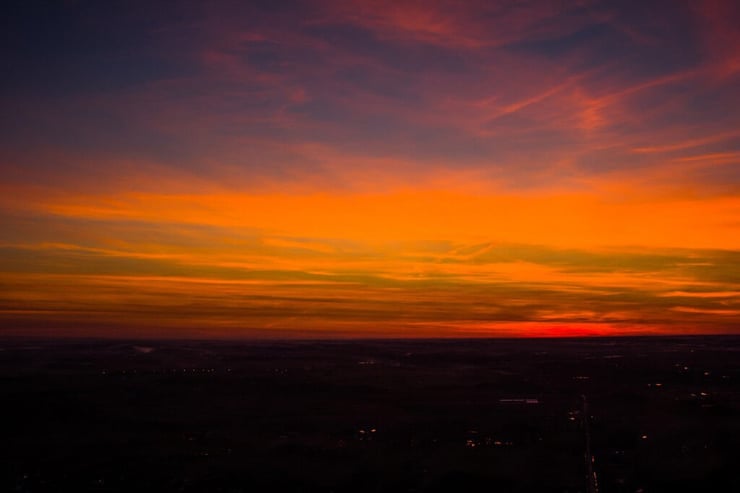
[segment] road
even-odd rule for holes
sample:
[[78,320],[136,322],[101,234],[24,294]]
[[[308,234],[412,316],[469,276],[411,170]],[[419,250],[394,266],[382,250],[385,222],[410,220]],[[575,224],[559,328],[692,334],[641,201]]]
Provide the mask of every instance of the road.
[[594,461],[594,457],[591,451],[591,441],[590,422],[589,405],[586,395],[581,395],[582,401],[582,417],[584,429],[585,441],[585,453],[584,457],[587,471],[587,489],[588,493],[598,493],[598,485],[597,476],[593,468]]

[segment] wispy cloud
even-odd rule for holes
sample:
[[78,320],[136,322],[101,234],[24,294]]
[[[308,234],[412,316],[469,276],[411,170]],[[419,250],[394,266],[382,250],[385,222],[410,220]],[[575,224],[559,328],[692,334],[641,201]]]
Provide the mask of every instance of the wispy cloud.
[[728,110],[740,105],[740,13],[735,1],[715,0],[687,4],[523,1],[513,2],[322,1],[293,1],[278,9],[261,2],[216,2],[182,5],[174,17],[156,2],[110,12],[74,3],[13,11],[14,17],[42,22],[52,35],[62,29],[53,19],[63,10],[66,43],[50,46],[12,22],[5,51],[11,70],[3,82],[0,148],[0,214],[4,227],[0,235],[0,316],[4,330],[88,327],[162,327],[235,334],[243,327],[255,335],[329,330],[334,334],[436,335],[577,334],[729,331],[738,305],[740,113]]

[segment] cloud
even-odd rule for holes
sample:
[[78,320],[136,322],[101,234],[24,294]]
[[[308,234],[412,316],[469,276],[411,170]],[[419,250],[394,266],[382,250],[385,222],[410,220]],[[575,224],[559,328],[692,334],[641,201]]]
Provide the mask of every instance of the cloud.
[[244,327],[261,336],[287,330],[330,330],[334,334],[576,334],[726,331],[736,304],[740,216],[738,158],[740,115],[727,110],[738,106],[738,10],[734,2],[717,0],[690,4],[531,1],[509,2],[326,1],[292,1],[277,9],[266,3],[217,2],[180,5],[175,17],[148,3],[117,14],[78,5],[65,7],[69,19],[59,45],[42,44],[20,28],[37,18],[20,8],[8,37],[13,69],[4,86],[0,124],[0,216],[4,225],[0,266],[11,284],[2,294],[2,326],[24,328],[92,326],[176,329],[180,325],[232,335]]
[[[314,238],[277,239],[254,232],[253,240],[232,238],[229,243],[213,244],[219,229],[210,230],[211,246],[199,242],[188,246],[188,228],[178,238],[170,227],[157,243],[119,242],[117,248],[77,247],[70,243],[5,246],[0,251],[1,267],[6,284],[0,296],[0,320],[4,327],[36,331],[48,326],[70,331],[77,320],[82,331],[86,324],[98,323],[103,331],[134,330],[156,337],[172,333],[230,336],[283,336],[283,329],[304,331],[315,336],[352,332],[387,336],[418,335],[496,335],[545,336],[676,332],[725,332],[732,329],[728,318],[740,304],[737,277],[717,278],[710,266],[727,264],[727,252],[710,250],[645,250],[615,249],[599,251],[501,243],[469,244],[418,241],[382,246]],[[140,224],[130,224],[132,238],[141,238]],[[699,325],[686,326],[686,313]],[[97,241],[107,243],[103,233]]]

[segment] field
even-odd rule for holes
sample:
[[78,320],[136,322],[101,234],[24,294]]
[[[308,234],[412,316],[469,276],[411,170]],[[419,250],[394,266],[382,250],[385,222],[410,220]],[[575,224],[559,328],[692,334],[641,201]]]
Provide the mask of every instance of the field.
[[0,491],[178,491],[245,492],[250,491],[353,492],[500,491],[533,492],[740,491],[740,337],[678,337],[599,339],[312,341],[268,342],[222,341],[0,340],[0,390],[3,396],[0,459]]

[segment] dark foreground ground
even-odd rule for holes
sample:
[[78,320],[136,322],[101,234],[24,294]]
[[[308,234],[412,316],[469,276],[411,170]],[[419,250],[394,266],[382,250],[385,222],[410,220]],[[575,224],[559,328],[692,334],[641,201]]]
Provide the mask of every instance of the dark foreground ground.
[[[621,492],[740,492],[740,337],[697,338],[245,343],[241,342],[0,341],[0,491],[45,491],[363,492],[412,491]],[[590,445],[595,482],[588,479],[587,441]]]

